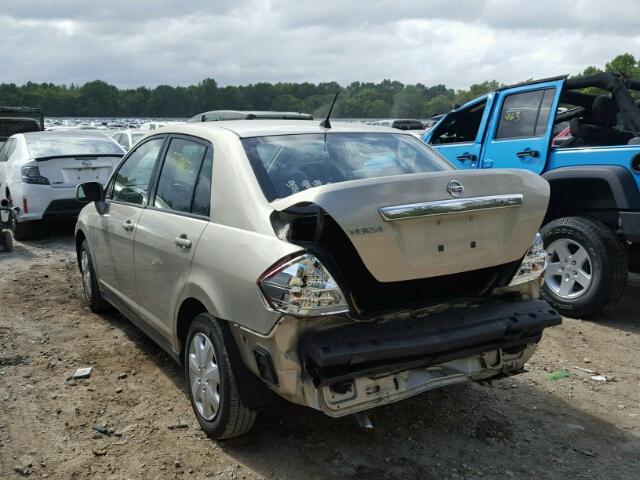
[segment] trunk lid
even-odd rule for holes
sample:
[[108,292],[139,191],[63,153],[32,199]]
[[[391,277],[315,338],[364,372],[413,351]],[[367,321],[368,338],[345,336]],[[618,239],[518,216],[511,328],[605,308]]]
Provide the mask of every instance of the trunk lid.
[[50,184],[54,188],[62,188],[75,187],[79,184],[83,183],[96,181],[104,185],[108,179],[121,157],[108,155],[86,155],[72,156],[64,156],[40,159],[36,159],[37,165],[41,175],[49,179]]
[[523,170],[502,170],[490,171],[466,170],[402,175],[330,184],[302,191],[288,197],[272,201],[271,206],[278,211],[313,204],[319,206],[333,218],[346,234],[369,271],[380,282],[394,282],[447,275],[505,264],[521,258],[529,247],[545,215],[549,196],[548,183],[536,174]]

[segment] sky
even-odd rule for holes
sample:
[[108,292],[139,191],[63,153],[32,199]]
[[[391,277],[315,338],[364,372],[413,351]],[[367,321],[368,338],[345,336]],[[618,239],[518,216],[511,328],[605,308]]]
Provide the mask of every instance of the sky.
[[81,84],[98,78],[121,87],[194,84],[205,78],[215,78],[219,85],[236,85],[260,82],[336,81],[343,85],[356,81],[400,80],[404,83],[444,84],[451,88],[466,88],[471,84],[493,79],[507,83],[568,73],[579,73],[588,65],[602,66],[617,54],[628,52],[640,58],[640,1],[565,0],[379,0],[106,0],[95,1],[83,0],[4,0],[0,1],[0,82],[23,83],[27,81]]

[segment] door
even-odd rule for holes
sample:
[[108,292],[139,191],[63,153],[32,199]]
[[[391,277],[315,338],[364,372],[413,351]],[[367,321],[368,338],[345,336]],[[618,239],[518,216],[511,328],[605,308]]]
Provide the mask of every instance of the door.
[[209,222],[213,152],[210,143],[190,137],[173,136],[169,142],[156,184],[152,202],[142,214],[138,224],[134,245],[135,271],[137,281],[138,301],[142,318],[170,341],[173,332],[172,328],[176,304],[189,275],[193,254],[201,235]]
[[492,114],[491,127],[482,156],[481,168],[523,168],[538,173],[543,172],[550,146],[553,123],[563,80],[555,81],[523,86],[503,91],[497,93],[496,106]]
[[133,249],[133,242],[138,221],[148,201],[148,192],[157,159],[164,143],[165,136],[152,138],[134,150],[125,158],[110,182],[106,194],[106,204],[104,212],[98,219],[99,224],[93,233],[94,255],[97,273],[101,286],[132,311],[137,312],[136,302]]
[[460,168],[478,168],[478,162],[481,153],[484,130],[492,98],[488,96],[460,109],[450,113],[434,128],[432,133],[427,136],[426,141],[453,164]]

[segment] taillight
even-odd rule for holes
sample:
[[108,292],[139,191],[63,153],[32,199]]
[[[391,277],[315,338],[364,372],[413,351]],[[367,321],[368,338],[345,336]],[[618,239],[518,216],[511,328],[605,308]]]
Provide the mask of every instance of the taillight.
[[27,198],[23,198],[23,213],[27,214],[29,213],[28,204]]
[[350,309],[341,290],[333,278],[319,260],[311,254],[304,254],[267,271],[258,281],[258,285],[268,304],[275,310],[292,315],[305,316],[312,316],[334,314],[345,312]]
[[48,185],[49,183],[49,179],[41,175],[37,166],[23,166],[21,170],[22,176],[22,182],[29,184],[35,184]]

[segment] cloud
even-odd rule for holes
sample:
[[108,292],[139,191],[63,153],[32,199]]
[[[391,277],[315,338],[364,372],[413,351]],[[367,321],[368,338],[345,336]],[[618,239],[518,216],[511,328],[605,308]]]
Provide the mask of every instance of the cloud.
[[636,25],[640,10],[640,2],[577,0],[570,2],[546,1],[423,1],[303,0],[146,1],[113,0],[101,3],[73,1],[22,1],[3,6],[0,22],[0,55],[0,81],[20,83],[30,81],[78,84],[98,78],[122,87],[193,84],[206,77],[214,77],[221,85],[254,83],[261,81],[337,81],[343,85],[355,81],[378,81],[388,77],[408,83],[443,84],[460,89],[488,79],[510,82],[565,73],[577,73],[589,65],[601,65],[623,51],[638,54],[640,39]]

